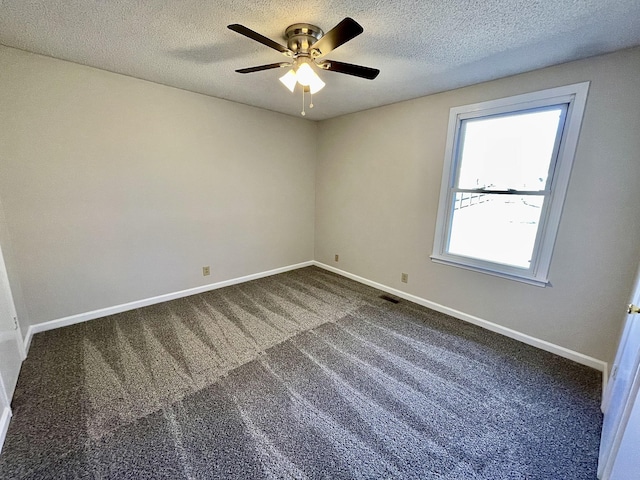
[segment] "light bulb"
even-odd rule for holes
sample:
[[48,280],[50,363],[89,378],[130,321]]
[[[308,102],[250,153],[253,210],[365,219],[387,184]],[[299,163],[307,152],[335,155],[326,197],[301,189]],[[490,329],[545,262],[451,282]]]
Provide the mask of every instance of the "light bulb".
[[297,80],[296,74],[295,73],[293,69],[291,69],[283,76],[278,79],[293,93]]
[[303,86],[309,86],[314,80],[314,78],[318,78],[316,73],[313,70],[309,64],[305,62],[301,64],[298,68],[296,72],[297,81]]

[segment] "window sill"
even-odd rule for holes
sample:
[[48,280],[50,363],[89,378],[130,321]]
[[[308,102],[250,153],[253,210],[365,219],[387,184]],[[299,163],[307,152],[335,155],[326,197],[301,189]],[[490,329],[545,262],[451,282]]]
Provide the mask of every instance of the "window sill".
[[430,257],[433,262],[460,268],[498,277],[540,287],[545,287],[550,284],[548,279],[540,279],[503,272],[498,271],[483,267],[455,261],[447,257],[442,257],[435,255],[431,255]]

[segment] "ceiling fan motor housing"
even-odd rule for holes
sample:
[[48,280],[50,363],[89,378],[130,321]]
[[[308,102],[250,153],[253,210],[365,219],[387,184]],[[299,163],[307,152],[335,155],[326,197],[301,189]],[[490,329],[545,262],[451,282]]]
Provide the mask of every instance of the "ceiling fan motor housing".
[[300,54],[305,55],[310,55],[309,48],[324,35],[324,31],[317,26],[305,23],[297,23],[288,27],[285,31],[285,37],[287,41],[287,46],[296,56]]

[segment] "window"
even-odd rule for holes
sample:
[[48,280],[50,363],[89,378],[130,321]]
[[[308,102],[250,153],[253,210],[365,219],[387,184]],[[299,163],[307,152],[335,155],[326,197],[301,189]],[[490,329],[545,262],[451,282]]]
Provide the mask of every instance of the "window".
[[450,110],[447,144],[432,260],[438,262],[544,286],[548,283],[548,272],[582,120],[589,84],[585,82],[523,95],[454,108]]

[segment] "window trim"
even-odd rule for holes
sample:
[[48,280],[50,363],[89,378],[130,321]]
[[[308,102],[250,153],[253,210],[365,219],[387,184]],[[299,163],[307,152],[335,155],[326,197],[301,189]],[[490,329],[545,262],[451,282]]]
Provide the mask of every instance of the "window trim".
[[[435,232],[432,261],[543,287],[549,283],[548,277],[551,261],[578,141],[590,82],[583,82],[494,100],[450,108],[444,163]],[[446,252],[453,213],[453,197],[456,181],[460,128],[463,120],[547,107],[561,104],[567,104],[565,121],[558,148],[557,158],[552,175],[545,190],[550,189],[545,206],[541,215],[533,252],[531,266],[527,269],[456,255]]]

